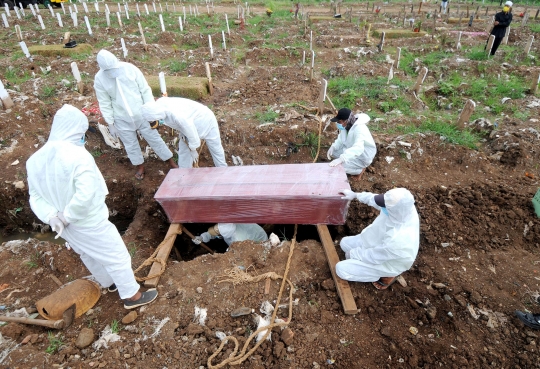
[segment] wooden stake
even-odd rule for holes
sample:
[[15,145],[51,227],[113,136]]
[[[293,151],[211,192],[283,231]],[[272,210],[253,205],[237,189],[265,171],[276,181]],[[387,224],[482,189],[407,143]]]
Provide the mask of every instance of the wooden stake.
[[512,28],[508,27],[507,26],[505,36],[502,41],[503,44],[506,45],[507,45],[510,31],[510,29]]
[[488,55],[490,55],[491,51],[495,38],[495,36],[494,35],[490,35],[486,49]]
[[312,50],[311,49],[312,53],[311,65],[310,76],[310,82],[313,81],[314,72],[314,68],[315,52]]
[[540,81],[540,69],[536,69],[536,70],[532,72],[532,81],[530,91],[531,94],[534,95],[537,93],[538,89],[538,85]]
[[23,38],[21,30],[19,25],[15,25],[15,32],[17,36],[19,42],[24,40],[23,39]]
[[[168,258],[174,244],[177,235],[182,233],[182,225],[176,223],[170,225],[169,229],[165,237],[167,239],[167,243],[165,243],[157,254],[156,259],[162,260],[166,261]],[[150,288],[154,288],[157,286],[160,276],[144,281],[144,286]],[[160,272],[162,267],[159,262],[154,262],[152,266],[148,275],[154,275]]]
[[466,103],[459,117],[457,124],[459,128],[464,128],[464,124],[466,121],[467,123],[475,109],[476,105],[477,104],[473,101],[469,99]]
[[208,80],[209,86],[209,93],[212,97],[213,93],[213,86],[212,79],[211,75],[210,66],[208,62],[206,62],[205,65],[206,72]]
[[269,278],[268,277],[265,281],[265,283],[264,294],[267,295],[269,294],[271,285],[271,279]]
[[336,273],[336,264],[340,261],[336,251],[335,246],[331,237],[327,226],[322,224],[318,224],[317,229],[324,250],[326,255],[330,270],[336,286],[336,289],[341,300],[345,315],[346,314],[355,314],[359,312],[355,302],[348,282],[338,277]]
[[417,79],[416,83],[413,89],[413,92],[417,95],[418,95],[421,87],[426,77],[428,72],[428,68],[427,67],[423,67],[418,76]]
[[138,21],[138,26],[140,34],[142,39],[142,43],[145,51],[148,51],[148,47],[146,43],[144,34],[141,23],[139,22]]
[[321,88],[319,96],[318,107],[319,111],[319,115],[322,117],[324,110],[324,102],[326,98],[327,80],[323,79],[322,78]]
[[531,35],[528,40],[524,50],[526,55],[528,55],[530,52],[532,45],[532,44],[534,40],[534,35]]
[[399,47],[397,47],[397,55],[395,63],[395,68],[398,69],[399,69],[399,66],[401,54],[401,48]]
[[70,40],[70,32],[65,32],[63,42],[65,44],[69,42]]

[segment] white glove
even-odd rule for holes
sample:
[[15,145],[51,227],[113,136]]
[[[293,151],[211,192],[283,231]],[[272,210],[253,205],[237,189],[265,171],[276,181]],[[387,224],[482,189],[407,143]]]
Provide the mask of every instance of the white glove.
[[58,239],[61,235],[63,231],[65,228],[64,223],[58,217],[54,217],[49,220],[49,224],[52,230],[52,231],[57,232],[57,236],[56,234],[55,239]]
[[192,158],[194,164],[198,162],[198,157],[199,157],[196,149],[194,150],[190,150],[190,154]]
[[343,160],[340,158],[338,158],[329,163],[330,167],[334,167],[339,165],[342,164]]
[[356,195],[359,202],[366,204],[370,201],[373,196],[373,194],[368,192],[361,192]]
[[342,189],[344,190],[340,190],[340,194],[341,193],[345,195],[340,199],[353,200],[357,198],[357,197],[356,193],[354,191],[346,189]]
[[200,235],[200,238],[201,236],[203,242],[207,243],[208,242],[212,239],[212,237],[209,232],[205,232]]
[[200,236],[196,236],[196,237],[192,239],[192,242],[197,245],[201,244],[202,240],[202,237]]
[[119,138],[119,134],[118,129],[113,125],[115,124],[108,124],[109,132],[114,139],[118,139]]
[[63,214],[63,212],[58,212],[57,215],[57,217],[61,220],[65,227],[66,227],[70,224],[69,223],[65,218]]
[[327,156],[328,160],[332,160],[332,155],[334,151],[334,147],[332,146],[331,146],[328,151],[327,154]]

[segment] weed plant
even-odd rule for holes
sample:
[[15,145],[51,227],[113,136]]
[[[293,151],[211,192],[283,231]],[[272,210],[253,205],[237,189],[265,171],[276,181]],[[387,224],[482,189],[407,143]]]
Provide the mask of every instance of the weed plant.
[[262,123],[270,122],[274,122],[277,118],[280,115],[274,111],[270,108],[269,108],[264,112],[258,112],[255,114],[255,118],[259,120]]
[[62,340],[62,336],[56,337],[53,333],[49,331],[48,336],[49,344],[45,352],[52,355],[53,354],[57,352],[63,344],[64,344]]
[[395,127],[397,131],[404,134],[421,133],[434,133],[444,137],[444,141],[453,144],[464,146],[472,149],[476,149],[481,137],[477,134],[468,129],[462,130],[458,129],[456,125],[444,121],[440,118],[428,118],[419,125],[415,125],[413,124]]

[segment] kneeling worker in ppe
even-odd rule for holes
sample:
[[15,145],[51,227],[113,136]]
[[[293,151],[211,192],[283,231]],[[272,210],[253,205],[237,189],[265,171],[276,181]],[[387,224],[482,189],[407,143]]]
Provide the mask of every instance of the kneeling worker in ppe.
[[337,138],[330,148],[327,153],[328,160],[332,160],[329,166],[343,165],[346,173],[353,175],[360,175],[366,167],[371,164],[377,152],[376,145],[367,124],[370,120],[369,116],[363,113],[355,115],[350,109],[343,108],[338,111],[338,115],[330,120],[335,122],[339,132]]
[[72,249],[80,255],[81,259],[96,280],[104,287],[108,287],[109,291],[118,291],[126,309],[132,309],[149,303],[156,299],[158,293],[154,289],[142,293],[131,268],[131,258],[117,228],[108,220],[109,212],[104,200],[108,192],[105,181],[92,156],[84,147],[85,135],[89,125],[86,116],[78,109],[70,105],[64,105],[54,116],[50,135],[46,144],[29,158],[26,164],[30,197],[30,206],[37,217],[43,222],[50,225],[52,230],[67,241]]
[[180,132],[180,138],[178,148],[178,166],[181,168],[192,168],[194,164],[198,162],[198,154],[197,150],[201,145],[201,139],[205,140],[216,167],[223,167],[227,166],[223,148],[221,142],[219,128],[216,118],[212,111],[204,105],[192,100],[178,97],[163,97],[155,101],[146,103],[142,108],[142,114],[145,120],[149,122],[162,121],[166,125]]
[[350,190],[340,191],[345,195],[342,199],[352,200],[356,199],[362,203],[373,207],[381,212],[374,222],[363,230],[359,235],[342,238],[340,245],[345,254],[347,260],[341,261],[336,264],[336,274],[344,280],[360,282],[372,282],[375,287],[380,290],[386,289],[395,282],[398,276],[409,269],[413,265],[419,249],[419,217],[414,204],[414,196],[406,189],[400,187],[379,195],[367,192],[357,193]]
[[137,167],[135,177],[141,181],[144,177],[144,161],[138,141],[137,130],[142,135],[161,160],[168,161],[171,168],[177,168],[173,155],[161,137],[158,131],[151,128],[147,121],[143,119],[140,111],[143,104],[154,100],[151,89],[140,70],[131,63],[121,62],[111,53],[106,50],[101,50],[96,57],[100,69],[95,77],[94,86],[96,95],[103,118],[108,124],[111,135],[115,138],[119,137],[124,145],[131,163]]
[[249,240],[260,242],[267,241],[268,237],[263,228],[257,224],[225,223],[218,223],[208,229],[208,231],[203,233],[199,236],[197,236],[192,240],[195,244],[199,244],[202,242],[206,243],[215,238],[222,237],[229,246],[234,242]]

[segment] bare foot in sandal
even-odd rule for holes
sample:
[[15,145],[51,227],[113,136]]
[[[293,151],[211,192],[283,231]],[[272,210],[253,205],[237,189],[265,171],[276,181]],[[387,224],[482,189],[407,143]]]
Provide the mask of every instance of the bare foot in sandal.
[[145,179],[144,178],[145,170],[143,165],[139,165],[137,168],[137,172],[135,174],[135,178],[139,180]]
[[397,281],[397,278],[398,276],[394,277],[382,277],[377,281],[372,283],[376,289],[380,290],[384,290],[388,289],[391,285]]

